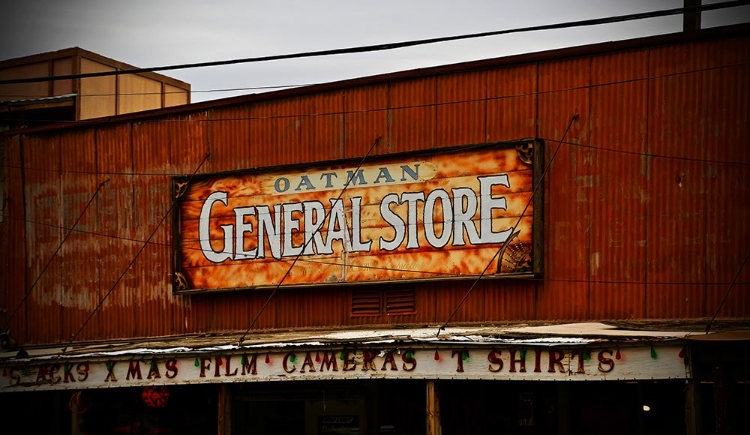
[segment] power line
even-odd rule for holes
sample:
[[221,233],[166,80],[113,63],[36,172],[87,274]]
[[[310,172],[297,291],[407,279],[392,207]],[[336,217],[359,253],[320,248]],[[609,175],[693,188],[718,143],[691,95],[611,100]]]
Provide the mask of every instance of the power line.
[[[326,116],[352,115],[397,110],[438,107],[477,102],[486,102],[531,96],[536,96],[596,88],[643,81],[655,80],[717,70],[747,66],[750,62],[740,62],[731,64],[708,67],[653,76],[629,79],[570,87],[566,88],[515,94],[457,100],[448,102],[405,105],[373,109],[334,111],[314,113],[303,113],[284,115],[236,117],[232,118],[198,119],[192,118],[184,120],[178,119],[150,120],[149,122],[162,122],[167,123],[182,122],[191,123],[266,120],[308,118]],[[673,156],[655,153],[636,152],[570,142],[565,142],[566,144],[594,149],[598,149],[626,154],[719,164],[747,166],[750,164],[736,161],[727,161],[715,159],[702,159]],[[32,171],[89,175],[130,176],[178,176],[185,173],[118,172],[111,171],[105,172],[78,170],[64,170],[44,168],[24,167],[23,169]],[[69,123],[79,123],[83,124],[92,122],[87,120],[73,121],[65,121],[49,120],[50,122]],[[19,165],[2,164],[0,167],[16,169],[22,169]]]
[[[287,114],[283,115],[253,116],[196,119],[189,117],[185,119],[149,119],[148,123],[210,123],[217,122],[270,120],[320,117],[329,116],[351,115],[420,108],[441,107],[468,103],[497,101],[506,99],[548,95],[579,90],[589,90],[603,87],[654,80],[726,69],[742,67],[750,65],[750,61],[745,61],[730,64],[707,67],[652,76],[634,78],[555,89],[486,97],[464,99],[435,103],[413,104],[370,109],[328,111],[324,112]],[[106,122],[99,119],[79,120],[38,119],[34,121],[64,124],[102,124]],[[0,117],[0,121],[13,121],[14,119]],[[105,121],[109,123],[115,123],[122,122],[115,119]]]
[[118,75],[204,67],[303,58],[382,51],[415,46],[516,33],[592,26],[676,15],[692,12],[706,11],[737,7],[750,4],[750,0],[737,0],[727,2],[676,8],[592,19],[563,22],[552,24],[532,26],[467,34],[372,45],[275,55],[217,61],[203,62],[144,68],[137,68],[124,70],[54,76],[0,80],[0,85],[51,81],[109,76]]
[[[309,83],[305,84],[271,85],[263,86],[241,87],[198,90],[191,90],[190,93],[209,93],[232,92],[255,90],[271,90],[293,88],[309,86],[321,83]],[[182,91],[166,91],[162,92],[156,91],[154,92],[121,92],[82,94],[81,97],[101,97],[124,96],[137,96],[160,95],[180,95],[186,93]],[[57,97],[44,94],[0,94],[0,98],[38,99],[56,98]],[[0,106],[13,102],[20,102],[17,100],[0,101]]]

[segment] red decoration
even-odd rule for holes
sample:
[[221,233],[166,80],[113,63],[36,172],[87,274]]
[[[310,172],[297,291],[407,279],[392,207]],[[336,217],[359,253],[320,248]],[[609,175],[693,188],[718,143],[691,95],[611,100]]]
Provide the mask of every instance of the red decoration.
[[618,348],[616,352],[616,355],[615,356],[617,360],[620,360],[621,358],[621,354],[619,348]]
[[144,388],[142,394],[142,398],[144,402],[148,407],[155,408],[163,408],[166,404],[169,398],[170,394],[166,386],[150,386]]
[[440,359],[439,353],[436,349],[434,356],[434,360],[436,360],[436,361]]

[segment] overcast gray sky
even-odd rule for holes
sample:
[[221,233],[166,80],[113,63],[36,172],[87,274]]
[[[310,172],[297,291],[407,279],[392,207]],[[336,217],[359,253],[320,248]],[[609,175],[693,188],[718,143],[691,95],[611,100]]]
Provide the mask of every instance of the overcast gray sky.
[[[79,47],[140,68],[322,50],[491,31],[681,7],[684,0],[567,0],[563,1],[523,0],[462,0],[391,0],[369,1],[341,0],[291,1],[221,0],[207,1],[185,0],[19,0],[2,7],[3,24],[0,28],[0,60],[74,47]],[[192,101],[197,102],[262,91],[249,88],[319,83],[396,71],[658,34],[681,31],[681,15],[616,24],[495,36],[378,52],[164,71],[163,74],[191,83],[193,91]],[[749,21],[750,6],[702,13],[702,28]]]

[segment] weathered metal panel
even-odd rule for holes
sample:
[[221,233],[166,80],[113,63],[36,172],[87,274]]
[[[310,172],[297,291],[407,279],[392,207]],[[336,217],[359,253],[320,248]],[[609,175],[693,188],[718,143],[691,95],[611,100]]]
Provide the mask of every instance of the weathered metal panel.
[[504,322],[526,321],[535,319],[536,297],[537,286],[541,282],[541,278],[536,280],[495,280],[484,283],[485,287],[484,310],[483,316],[485,321]]
[[666,158],[654,158],[651,163],[652,175],[649,186],[650,198],[647,208],[647,233],[650,242],[647,249],[647,317],[678,317],[688,315],[699,317],[705,314],[704,284],[705,276],[706,219],[708,200],[704,186],[706,164],[697,161]]
[[341,152],[343,144],[343,119],[344,91],[328,92],[300,98],[299,104],[301,129],[300,140],[298,147],[288,150],[295,155],[296,159],[295,163],[306,163],[338,159],[343,157]]
[[537,87],[538,63],[528,64],[496,69],[487,70],[487,102],[486,141],[497,141],[514,140],[536,136],[537,116]]
[[[346,325],[349,315],[349,289],[341,288],[328,290],[324,292],[318,292],[311,289],[279,289],[276,295],[275,313],[264,313],[265,321],[262,325],[274,327],[289,328],[321,327],[329,325]],[[275,317],[276,321],[272,323],[267,320]],[[258,314],[253,313],[252,319]]]
[[243,105],[234,107],[224,107],[211,110],[207,115],[207,138],[211,152],[211,160],[214,170],[221,170],[225,171],[251,168],[253,148],[259,146],[251,141],[250,127],[251,123],[249,106]]
[[252,153],[251,157],[252,167],[273,166],[297,162],[299,146],[301,141],[301,129],[302,123],[300,117],[299,99],[293,98],[260,103],[250,107],[250,133]]
[[434,148],[436,143],[435,131],[436,127],[436,107],[437,97],[435,77],[423,78],[392,82],[390,86],[389,134],[389,148],[391,152],[401,152],[428,149]]
[[136,233],[138,229],[134,217],[136,205],[133,189],[133,164],[131,142],[132,124],[120,124],[98,129],[95,138],[97,144],[96,163],[99,172],[110,179],[97,197],[97,215],[100,219],[100,233],[105,237],[100,246],[100,257],[99,288],[97,305],[90,310],[91,319],[81,331],[77,339],[84,340],[99,338],[113,338],[133,335],[139,320],[133,313],[132,308],[140,302],[137,278],[128,267],[135,256],[140,245],[137,241]]
[[172,269],[170,262],[172,229],[170,209],[173,198],[171,192],[171,178],[174,174],[175,166],[171,163],[170,152],[174,141],[180,142],[182,138],[180,134],[180,123],[167,120],[154,122],[134,123],[132,130],[132,142],[130,146],[133,157],[133,173],[132,184],[134,204],[133,217],[136,224],[133,233],[134,243],[139,256],[127,274],[134,276],[139,301],[134,328],[136,336],[154,336],[184,332],[173,328],[176,318],[184,318],[183,305],[165,294],[171,291]]
[[101,222],[97,212],[97,204],[99,196],[106,187],[109,174],[100,174],[97,168],[95,159],[91,158],[95,153],[94,131],[82,130],[60,136],[61,161],[60,172],[62,198],[61,217],[63,238],[69,233],[58,254],[63,261],[61,283],[63,297],[61,301],[62,317],[60,339],[65,340],[73,336],[94,310],[98,302],[100,282],[100,265],[99,261],[102,245],[107,239],[100,234]]
[[585,196],[590,207],[592,225],[587,260],[591,282],[589,302],[589,317],[594,318],[640,318],[644,317],[646,229],[645,205],[648,200],[649,158],[642,154],[649,152],[647,142],[648,50],[641,50],[592,58],[591,74],[590,153],[590,175],[576,179],[577,189]]
[[[359,87],[348,89],[344,92],[344,118],[343,147],[340,157],[344,158],[361,157],[367,155],[371,148],[369,155],[383,154],[391,151],[390,147],[389,116],[388,106],[389,86],[387,83],[376,85]],[[378,145],[372,145],[378,140]]]
[[31,137],[23,139],[24,167],[26,185],[24,195],[27,209],[25,217],[26,238],[25,243],[29,252],[27,267],[27,301],[28,329],[24,339],[33,342],[48,342],[60,339],[61,317],[61,258],[54,254],[62,240],[60,207],[60,140],[58,135],[43,137]]
[[486,134],[487,80],[485,71],[476,71],[472,72],[437,76],[436,81],[437,92],[436,105],[435,144],[438,147],[481,143],[485,141]]
[[2,296],[6,312],[0,317],[3,329],[9,328],[13,336],[27,337],[29,332],[25,330],[28,320],[29,304],[26,297],[28,271],[26,267],[27,249],[25,242],[26,226],[24,204],[24,188],[22,175],[25,171],[22,167],[25,162],[22,156],[23,147],[22,142],[26,140],[15,136],[11,138],[1,138],[4,142],[5,171],[3,207],[3,221],[0,225],[1,236],[5,249],[0,249],[0,268],[4,273],[0,279],[7,290]]
[[[721,307],[720,316],[747,316],[750,311],[750,296],[745,283],[750,282],[750,264],[741,265],[750,248],[750,233],[747,226],[750,218],[750,186],[747,182],[747,165],[724,163],[713,163],[707,165],[706,177],[703,181],[706,192],[705,255],[706,302],[707,316],[713,316],[720,305],[733,278],[737,276],[737,284],[731,289],[728,298]],[[747,147],[750,127],[746,126],[745,146]],[[745,155],[749,154],[746,147]]]
[[546,175],[545,210],[545,229],[544,240],[548,242],[544,260],[546,280],[538,295],[537,319],[584,319],[588,317],[589,279],[588,263],[591,225],[590,216],[589,194],[586,187],[591,176],[591,161],[589,149],[576,144],[589,145],[590,58],[539,64],[539,105],[538,134],[546,143],[545,159],[553,160]]

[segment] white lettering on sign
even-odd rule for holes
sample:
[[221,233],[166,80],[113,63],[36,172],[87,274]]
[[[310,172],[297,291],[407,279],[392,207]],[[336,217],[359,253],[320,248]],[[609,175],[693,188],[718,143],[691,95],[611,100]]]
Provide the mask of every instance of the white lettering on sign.
[[[506,241],[512,228],[493,232],[492,223],[493,210],[506,210],[508,201],[503,197],[494,198],[492,193],[496,186],[511,188],[507,174],[477,177],[479,184],[479,201],[471,188],[454,188],[451,193],[438,189],[428,193],[418,192],[389,193],[382,198],[379,207],[379,219],[394,230],[394,237],[362,240],[361,232],[362,197],[350,197],[346,206],[341,199],[331,198],[327,213],[324,203],[317,201],[238,207],[231,209],[235,217],[234,223],[218,225],[223,235],[222,249],[215,249],[211,241],[212,213],[215,208],[228,205],[228,193],[223,191],[212,192],[204,201],[200,211],[199,232],[200,246],[206,259],[214,263],[272,257],[276,259],[301,255],[334,254],[333,243],[341,244],[346,252],[369,252],[375,241],[379,250],[394,251],[403,246],[407,249],[419,249],[424,241],[434,248],[442,248],[452,242],[452,246],[464,246],[467,240],[472,245],[498,244]],[[438,232],[432,220],[435,215],[442,216],[442,230]],[[404,205],[408,208],[405,216],[393,211],[393,207]],[[294,245],[293,234],[304,231],[304,239]],[[247,238],[254,238],[251,249],[245,249]],[[479,213],[479,229],[472,219]],[[423,204],[421,217],[418,214],[418,203]],[[351,210],[350,223],[344,208]],[[270,252],[265,251],[266,241]],[[417,222],[425,223],[421,228]]]

